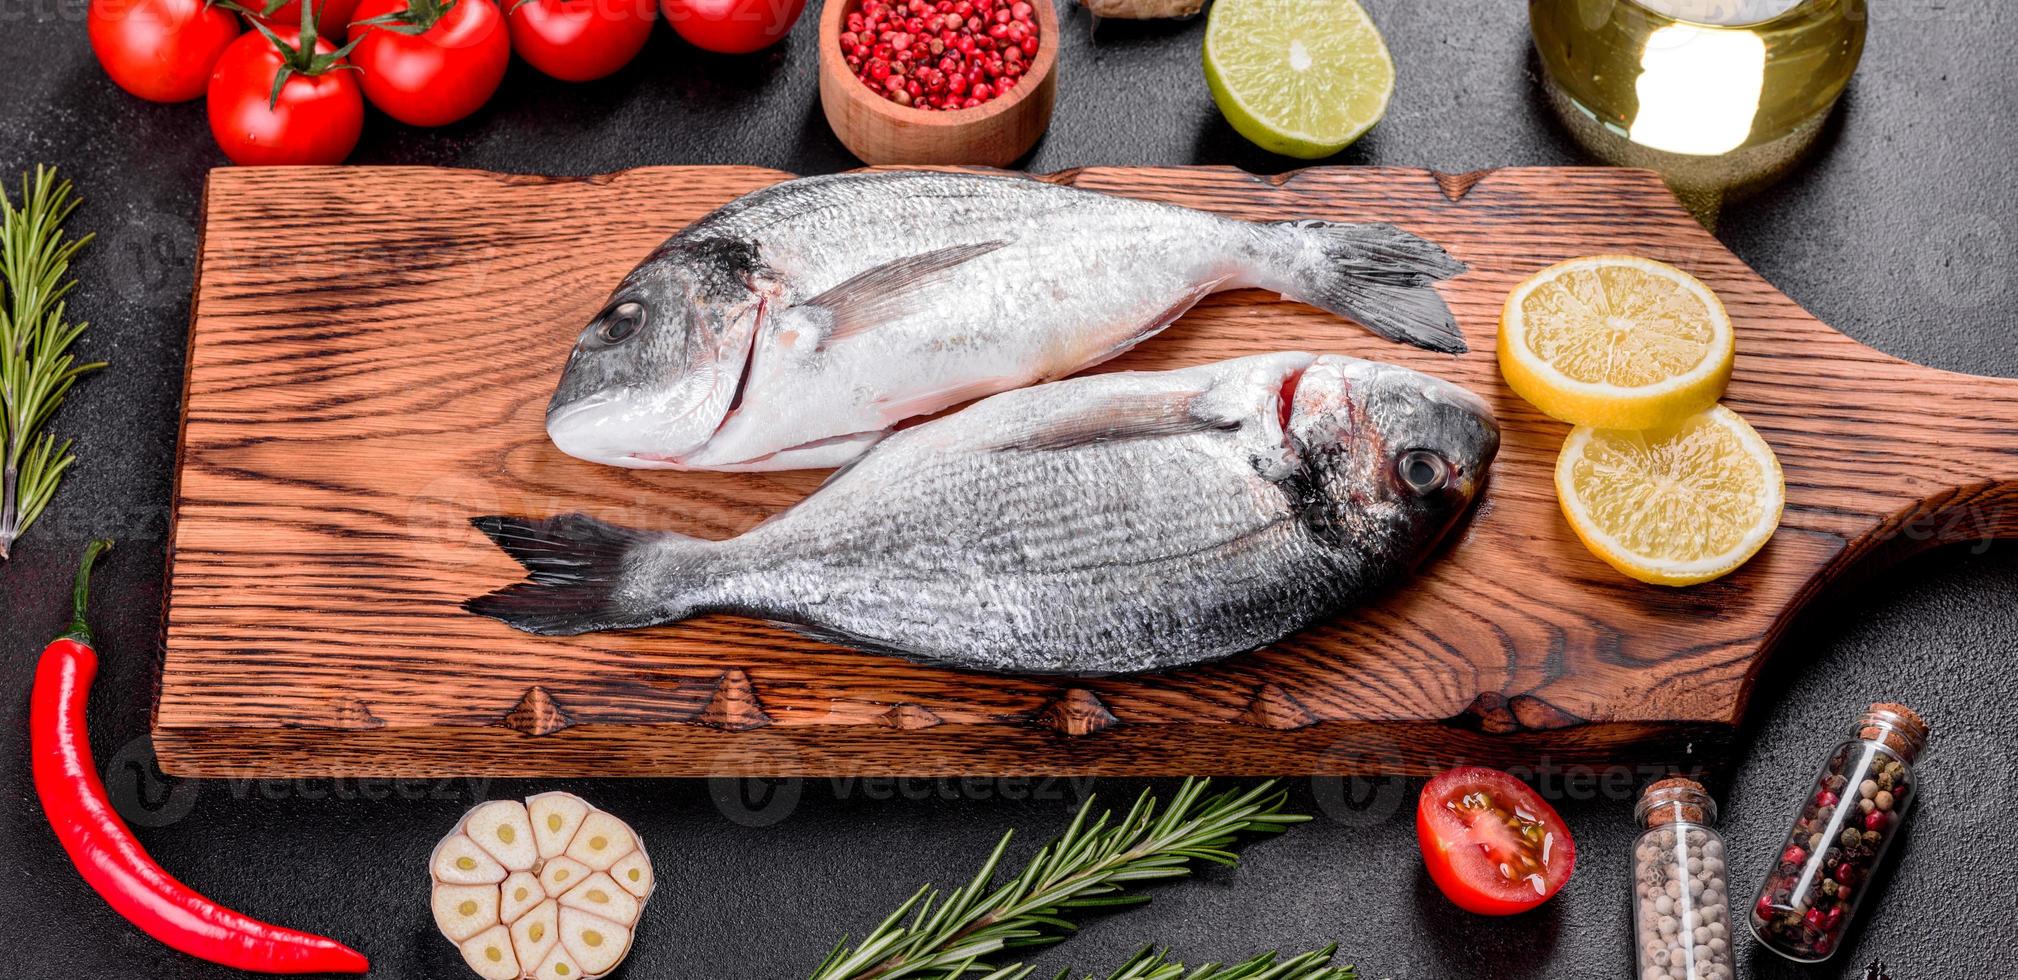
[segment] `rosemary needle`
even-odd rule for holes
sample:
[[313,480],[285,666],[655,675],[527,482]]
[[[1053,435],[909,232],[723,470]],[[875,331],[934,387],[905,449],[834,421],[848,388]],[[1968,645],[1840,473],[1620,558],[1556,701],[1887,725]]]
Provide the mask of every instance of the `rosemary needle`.
[[54,169],[38,166],[32,178],[24,174],[19,208],[0,187],[0,561],[7,558],[16,539],[31,526],[50,501],[65,470],[74,462],[70,443],[40,431],[79,376],[105,366],[102,362],[79,364],[67,350],[87,325],[67,322],[64,297],[77,283],[67,277],[71,258],[92,238],[88,235],[65,242],[62,224],[76,207],[69,181],[58,181]]
[[[1169,961],[1165,952],[1144,948],[1104,980],[1357,980],[1357,971],[1351,966],[1331,966],[1330,961],[1337,950],[1335,945],[1281,960],[1272,951],[1233,965],[1207,964],[1197,968],[1189,968]],[[1067,980],[1069,972],[1059,976],[1058,980]]]
[[[844,937],[811,975],[811,980],[962,980],[1022,980],[1029,968],[991,963],[1004,952],[1059,942],[1077,927],[1072,919],[1084,911],[1128,907],[1149,900],[1125,889],[1131,883],[1188,876],[1197,861],[1232,866],[1239,861],[1232,848],[1242,833],[1273,833],[1310,818],[1281,811],[1286,797],[1270,783],[1205,797],[1208,780],[1186,779],[1165,808],[1145,790],[1119,820],[1111,809],[1094,818],[1090,799],[1059,838],[1042,848],[1017,876],[997,887],[993,880],[1012,836],[1006,833],[971,881],[941,898],[935,887],[924,886],[851,948]],[[1282,980],[1326,977],[1323,973],[1232,974]],[[1146,972],[1118,976],[1162,980],[1171,973]]]

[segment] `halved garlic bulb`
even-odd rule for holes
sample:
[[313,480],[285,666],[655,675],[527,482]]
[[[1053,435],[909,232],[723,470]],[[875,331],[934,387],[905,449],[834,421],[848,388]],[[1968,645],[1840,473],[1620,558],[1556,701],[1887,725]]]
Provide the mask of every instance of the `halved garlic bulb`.
[[437,927],[460,951],[469,967],[487,980],[595,980],[614,970],[628,953],[639,919],[655,885],[651,864],[637,835],[622,821],[570,794],[554,792],[535,795],[523,803],[509,799],[484,803],[470,810],[431,855],[432,908]]

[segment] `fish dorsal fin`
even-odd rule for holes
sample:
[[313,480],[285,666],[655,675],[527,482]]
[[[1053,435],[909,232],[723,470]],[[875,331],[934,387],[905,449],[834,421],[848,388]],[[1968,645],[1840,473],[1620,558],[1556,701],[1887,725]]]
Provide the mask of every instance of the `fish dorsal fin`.
[[1228,431],[1239,428],[1241,421],[1205,412],[1200,402],[1203,390],[1179,390],[1146,395],[1132,394],[1094,402],[1072,417],[1052,419],[1011,432],[994,447],[999,450],[1058,451],[1086,445],[1212,430]]
[[943,272],[1010,244],[1000,239],[950,246],[900,258],[863,271],[797,305],[824,309],[831,321],[819,345],[820,349],[916,310],[916,290]]

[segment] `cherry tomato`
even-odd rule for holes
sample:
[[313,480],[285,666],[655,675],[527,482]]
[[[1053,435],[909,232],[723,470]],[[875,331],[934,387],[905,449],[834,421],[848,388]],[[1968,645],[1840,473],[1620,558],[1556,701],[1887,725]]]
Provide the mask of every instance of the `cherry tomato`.
[[739,54],[754,52],[770,45],[788,34],[804,8],[804,0],[660,0],[663,15],[680,35],[695,46],[718,53]]
[[[209,82],[207,109],[213,134],[228,157],[240,165],[297,165],[341,163],[355,147],[363,126],[363,102],[355,70],[335,67],[316,75],[291,74],[270,105],[276,75],[290,61],[267,37],[255,32],[244,34],[224,51]],[[276,28],[274,33],[291,46],[299,45],[299,31]],[[322,55],[332,54],[336,48],[320,37],[314,49]]]
[[1419,796],[1416,821],[1419,846],[1430,876],[1447,897],[1463,909],[1482,915],[1508,915],[1534,908],[1556,893],[1570,878],[1575,862],[1575,843],[1558,813],[1530,787],[1507,773],[1485,768],[1462,767],[1446,771],[1429,781]]
[[[498,88],[508,64],[511,50],[506,21],[492,0],[392,0],[361,0],[355,11],[349,38],[358,42],[349,59],[361,68],[363,92],[373,105],[399,121],[415,126],[439,126],[459,121],[483,106]],[[414,35],[365,22],[393,14],[425,29]]]
[[633,60],[649,37],[656,11],[655,0],[507,0],[512,48],[532,66],[554,78],[574,82],[592,81],[612,74]]
[[237,17],[226,8],[206,5],[205,0],[92,0],[87,11],[87,32],[96,57],[114,82],[131,94],[156,102],[183,102],[202,96],[219,57],[242,31]]
[[[315,20],[320,33],[332,38],[344,37],[358,0],[310,0],[313,5]],[[287,0],[271,14],[258,14],[258,18],[270,26],[299,28],[301,0]],[[249,10],[262,9],[267,0],[243,0],[242,5]]]

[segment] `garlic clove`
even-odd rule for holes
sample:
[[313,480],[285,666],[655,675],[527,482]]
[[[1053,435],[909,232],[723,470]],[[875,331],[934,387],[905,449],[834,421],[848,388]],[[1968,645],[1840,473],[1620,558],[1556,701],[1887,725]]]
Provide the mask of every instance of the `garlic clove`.
[[460,943],[500,922],[499,894],[496,886],[485,884],[471,885],[439,885],[434,888],[431,900],[433,914],[438,928],[451,942]]
[[503,881],[509,872],[473,841],[461,834],[453,834],[438,844],[430,863],[435,878],[442,882],[461,885],[495,884]]
[[529,871],[518,871],[508,877],[499,889],[502,895],[499,915],[501,920],[507,923],[515,922],[533,907],[547,897],[537,876]]
[[556,943],[533,973],[537,980],[581,980],[582,971],[564,946]]
[[610,972],[623,960],[631,940],[631,930],[625,926],[577,909],[563,908],[560,912],[561,941],[582,970],[589,976],[597,976]]
[[550,859],[564,853],[592,807],[580,798],[564,792],[551,792],[533,796],[526,802],[540,857]]
[[619,886],[641,900],[649,898],[654,888],[654,879],[651,864],[645,852],[641,846],[611,866],[609,873]]
[[526,807],[516,800],[498,800],[479,805],[465,816],[464,833],[510,871],[529,870],[536,865],[539,855]]
[[618,886],[606,873],[598,872],[576,888],[560,897],[559,902],[563,909],[572,908],[583,910],[609,920],[628,925],[636,922],[640,911],[638,900]]
[[521,973],[520,961],[515,954],[507,929],[500,923],[464,941],[460,948],[466,963],[485,980],[519,980]]
[[561,856],[549,860],[540,872],[539,878],[545,892],[549,897],[557,897],[575,888],[594,873],[589,868],[577,861]]
[[598,871],[609,869],[616,861],[637,849],[637,841],[629,826],[614,816],[604,811],[597,810],[589,813],[584,819],[566,851],[566,855]]
[[558,903],[549,898],[512,923],[510,928],[511,940],[521,964],[539,964],[559,940],[558,917]]

